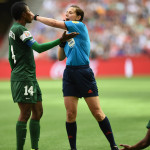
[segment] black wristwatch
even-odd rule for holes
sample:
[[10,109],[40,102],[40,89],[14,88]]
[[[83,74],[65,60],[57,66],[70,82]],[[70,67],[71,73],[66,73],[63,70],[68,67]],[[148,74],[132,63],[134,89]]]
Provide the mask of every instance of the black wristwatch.
[[38,20],[35,18],[38,18],[36,17],[40,15],[36,14],[35,13],[34,20]]

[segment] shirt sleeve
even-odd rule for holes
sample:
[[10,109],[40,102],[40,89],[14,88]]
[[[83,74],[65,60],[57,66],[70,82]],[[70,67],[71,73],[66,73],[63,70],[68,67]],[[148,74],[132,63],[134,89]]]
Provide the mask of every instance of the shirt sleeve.
[[147,125],[147,128],[150,129],[150,120]]
[[33,49],[39,53],[41,53],[50,49],[60,44],[60,42],[61,44],[60,39],[59,39],[49,42],[41,44],[37,43],[39,42],[34,42],[31,47]]
[[25,43],[26,41],[32,39],[33,38],[31,34],[25,27],[21,26],[18,28],[18,34],[20,35],[18,35],[21,41]]
[[80,33],[84,30],[83,29],[84,24],[82,22],[78,21],[65,21],[65,24],[69,32],[76,32]]
[[28,40],[27,39],[26,43],[29,47],[33,47],[31,46],[37,41],[33,38]]

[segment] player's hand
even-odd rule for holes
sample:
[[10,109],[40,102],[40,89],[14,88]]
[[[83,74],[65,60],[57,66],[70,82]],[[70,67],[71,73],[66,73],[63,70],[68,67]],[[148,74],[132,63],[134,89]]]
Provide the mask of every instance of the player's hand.
[[132,147],[132,146],[124,144],[120,144],[120,146],[125,147],[119,150],[133,150]]
[[64,42],[70,39],[75,37],[76,36],[80,34],[76,32],[69,33],[71,34],[66,34],[66,32],[65,30],[61,38],[60,39],[61,42]]

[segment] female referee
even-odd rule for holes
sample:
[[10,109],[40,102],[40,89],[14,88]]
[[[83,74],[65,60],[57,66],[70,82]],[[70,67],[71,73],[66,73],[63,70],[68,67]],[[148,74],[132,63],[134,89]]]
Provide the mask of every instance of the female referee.
[[60,21],[50,18],[42,17],[38,15],[34,15],[34,20],[40,21],[40,22],[52,27],[59,28],[66,30],[70,33],[71,32],[77,32],[80,34],[65,43],[61,43],[58,52],[58,59],[61,61],[67,57],[66,66],[63,76],[63,90],[64,102],[66,110],[66,128],[71,149],[72,150],[77,150],[76,143],[77,125],[76,121],[77,111],[78,99],[82,97],[84,98],[91,112],[97,121],[100,127],[110,144],[111,150],[119,150],[115,142],[111,126],[108,119],[105,115],[100,106],[99,98],[98,94],[98,90],[94,75],[92,70],[89,66],[90,62],[89,60],[90,50],[90,39],[88,33],[87,27],[82,21],[84,17],[84,13],[82,9],[76,5],[72,5],[67,9],[65,17],[65,21]]

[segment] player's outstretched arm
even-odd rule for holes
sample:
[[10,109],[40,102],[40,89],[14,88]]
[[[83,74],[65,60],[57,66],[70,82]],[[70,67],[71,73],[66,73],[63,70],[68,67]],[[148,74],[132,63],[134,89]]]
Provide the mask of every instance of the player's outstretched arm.
[[46,25],[53,27],[62,29],[67,30],[67,28],[64,22],[65,21],[59,21],[55,19],[43,17],[36,15],[34,16],[34,20],[36,20]]
[[132,146],[121,144],[119,145],[124,147],[125,148],[119,150],[140,150],[145,148],[149,146],[150,144],[150,129],[148,129],[146,136],[143,138],[145,139],[143,139],[139,142],[136,144]]
[[70,39],[75,37],[75,36],[79,34],[80,33],[73,32],[69,34],[66,34],[66,31],[65,31],[60,39],[59,39],[49,42],[41,44],[40,44],[37,42],[32,43],[32,40],[28,40],[27,43],[27,45],[39,53],[41,53],[50,49],[58,45],[62,42],[64,42]]

